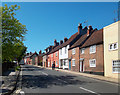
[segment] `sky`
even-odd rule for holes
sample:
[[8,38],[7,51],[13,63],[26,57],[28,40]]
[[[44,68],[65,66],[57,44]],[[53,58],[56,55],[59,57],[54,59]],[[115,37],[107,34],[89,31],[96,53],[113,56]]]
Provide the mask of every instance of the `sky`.
[[[50,45],[54,45],[54,39],[55,39],[59,42],[61,41],[59,40],[64,40],[64,36],[68,38],[75,33],[78,32],[78,28],[77,28],[79,23],[82,23],[83,28],[86,26],[92,25],[93,29],[94,28],[100,29],[110,24],[114,23],[114,18],[117,18],[118,3],[116,2],[88,2],[90,3],[84,2],[15,2],[5,2],[1,5],[7,4],[8,6],[17,4],[18,5],[21,7],[20,9],[16,11],[16,18],[24,25],[26,25],[27,31],[28,29],[26,36],[25,34],[25,38],[24,45],[28,47],[27,52],[39,52],[40,50],[44,51],[44,49],[48,47]],[[83,23],[86,21],[88,21],[87,23]]]

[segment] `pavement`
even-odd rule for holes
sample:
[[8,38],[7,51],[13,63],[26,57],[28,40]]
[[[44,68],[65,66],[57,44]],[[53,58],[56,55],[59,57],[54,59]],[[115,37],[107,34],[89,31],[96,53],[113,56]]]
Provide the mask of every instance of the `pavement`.
[[22,70],[21,91],[17,91],[20,93],[27,95],[36,95],[46,93],[53,95],[53,94],[62,93],[62,94],[66,93],[71,94],[71,93],[75,94],[79,94],[86,95],[84,94],[93,95],[102,95],[106,94],[111,95],[119,95],[118,92],[118,85],[117,83],[105,81],[96,79],[86,75],[87,76],[80,75],[74,72],[73,73],[69,71],[55,70],[51,70],[51,68],[45,68],[29,65],[24,65],[20,68],[22,68]]
[[1,76],[1,81],[2,79],[3,84],[1,84],[0,93],[0,95],[2,94],[3,95],[10,95],[10,93],[12,93],[15,88],[15,86],[18,74],[19,74],[19,71],[16,71],[16,73],[13,67],[12,69],[10,69],[3,74],[3,76]]

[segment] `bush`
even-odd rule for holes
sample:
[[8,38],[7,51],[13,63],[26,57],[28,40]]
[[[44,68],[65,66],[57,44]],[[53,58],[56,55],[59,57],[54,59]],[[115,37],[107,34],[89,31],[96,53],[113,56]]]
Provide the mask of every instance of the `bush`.
[[15,70],[17,71],[20,70],[20,66],[18,66],[20,65],[16,66]]

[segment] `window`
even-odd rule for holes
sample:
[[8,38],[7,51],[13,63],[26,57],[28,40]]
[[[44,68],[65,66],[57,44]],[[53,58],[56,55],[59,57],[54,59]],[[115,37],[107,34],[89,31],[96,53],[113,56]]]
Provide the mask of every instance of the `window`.
[[112,69],[113,73],[120,73],[120,60],[114,60],[112,64],[114,66],[112,68],[114,69]]
[[85,48],[82,48],[81,50],[81,54],[85,54],[84,53]]
[[67,47],[65,47],[65,55],[67,52]]
[[48,66],[50,66],[50,62],[48,62]]
[[90,59],[89,62],[90,67],[96,67],[96,59]]
[[68,66],[68,61],[67,60],[63,60],[63,64],[64,66]]
[[76,48],[72,49],[72,53],[74,56],[75,52],[75,49]]
[[57,56],[57,51],[56,53],[56,58]]
[[51,54],[51,57],[53,57],[53,54]]
[[60,53],[62,56],[62,49],[60,49]]
[[109,50],[114,50],[118,49],[118,43],[112,43],[114,44],[109,44]]
[[97,52],[96,51],[96,45],[92,46],[90,46],[90,54],[93,53]]
[[72,59],[72,66],[75,66],[75,59]]
[[58,65],[57,61],[56,60],[56,65]]

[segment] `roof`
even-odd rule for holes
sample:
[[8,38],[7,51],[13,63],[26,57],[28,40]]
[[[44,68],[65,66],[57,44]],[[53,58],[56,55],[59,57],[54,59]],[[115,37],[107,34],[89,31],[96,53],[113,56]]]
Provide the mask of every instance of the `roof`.
[[36,54],[38,57],[38,54],[36,52],[34,53],[30,56],[30,58]]
[[53,53],[59,50],[62,44],[57,46],[49,52],[49,54]]
[[78,32],[77,32],[71,36],[67,41],[55,47],[51,50],[52,51],[48,53],[50,54],[53,53],[57,51],[61,48],[66,46],[72,42],[78,35]]
[[71,36],[67,41],[62,44],[61,44],[60,48],[62,48],[66,46],[72,42],[78,35],[78,32],[77,32]]
[[87,40],[80,48],[84,48],[92,45],[102,44],[103,42],[103,29],[99,29],[101,30],[96,31],[95,30],[92,34]]
[[78,46],[81,46],[87,38],[88,37],[87,34],[87,33],[83,35],[69,48],[70,49],[74,48]]

